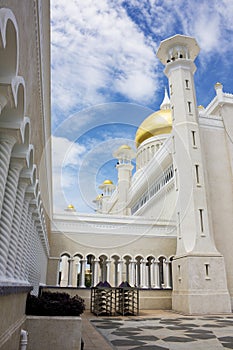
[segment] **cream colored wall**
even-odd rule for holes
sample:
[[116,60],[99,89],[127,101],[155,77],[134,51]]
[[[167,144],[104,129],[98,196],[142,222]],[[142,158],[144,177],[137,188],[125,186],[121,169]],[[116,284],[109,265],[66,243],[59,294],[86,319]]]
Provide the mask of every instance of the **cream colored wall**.
[[[227,136],[223,128],[206,127],[202,127],[200,132],[201,140],[203,147],[204,162],[206,165],[205,169],[206,183],[208,198],[208,204],[210,211],[213,234],[217,249],[224,257],[226,269],[228,286],[232,301],[233,299],[233,256],[232,252],[233,242],[233,191],[232,182],[233,176],[230,161],[233,156],[227,145]],[[226,112],[233,117],[233,106]]]
[[26,293],[21,293],[19,294],[1,295],[0,300],[1,319],[0,326],[0,349],[9,350],[18,349],[19,344],[20,340],[20,330],[24,327],[24,323],[26,319],[25,313],[25,309]]
[[[19,69],[18,74],[24,77],[26,90],[26,108],[25,115],[30,118],[31,132],[30,143],[34,144],[34,162],[37,166],[40,173],[39,183],[42,197],[46,208],[45,213],[47,212],[51,215],[52,202],[51,189],[51,157],[50,150],[47,149],[46,158],[42,157],[45,146],[50,137],[51,131],[50,90],[50,1],[46,0],[40,0],[34,1],[22,0],[18,1],[12,0],[1,0],[1,7],[6,7],[12,10],[16,18],[19,30]],[[49,228],[49,221],[47,217],[47,224]],[[40,31],[37,30],[40,24]],[[39,32],[42,36],[40,39]]]
[[83,233],[78,233],[69,237],[69,234],[64,234],[56,232],[52,232],[51,237],[51,257],[57,257],[64,252],[68,252],[72,255],[78,253],[82,253],[82,255],[87,255],[91,253],[97,256],[105,253],[109,258],[113,255],[118,255],[120,256],[129,255],[133,257],[138,255],[149,256],[157,256],[162,254],[168,257],[175,253],[176,237],[164,237],[128,236],[124,236],[117,234],[113,236],[107,232],[105,235],[91,233],[87,236],[91,245],[83,245]]
[[[34,145],[34,162],[37,166],[38,171],[37,175],[40,172],[40,177],[39,181],[41,194],[47,205],[47,211],[50,211],[51,199],[51,177],[50,166],[51,162],[49,150],[46,157],[43,161],[41,173],[39,170],[41,159],[46,141],[50,134],[50,38],[49,34],[50,20],[49,16],[50,4],[48,0],[34,1],[22,0],[18,1],[12,0],[1,0],[0,7],[4,7],[12,10],[17,22],[19,35],[19,67],[18,74],[24,78],[26,90],[26,105],[25,116],[30,117],[30,131],[31,129],[30,143]],[[19,292],[21,286],[9,293],[0,296],[0,308],[1,312],[0,333],[0,348],[6,350],[18,349],[20,341],[20,330],[24,327],[25,315],[25,302],[28,289],[23,292]],[[43,266],[43,262],[47,260],[47,256],[41,245],[40,255],[42,263],[41,278],[41,282],[45,284],[46,278],[46,262]],[[40,26],[41,39],[37,30]],[[47,216],[47,226],[49,230],[49,221]],[[40,59],[43,51],[43,61]],[[38,246],[34,248],[37,251]]]

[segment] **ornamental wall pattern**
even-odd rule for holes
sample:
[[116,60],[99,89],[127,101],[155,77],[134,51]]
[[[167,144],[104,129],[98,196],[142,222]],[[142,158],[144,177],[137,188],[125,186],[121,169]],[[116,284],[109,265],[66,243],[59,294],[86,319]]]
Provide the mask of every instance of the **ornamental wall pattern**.
[[18,75],[19,57],[19,39],[17,22],[11,10],[3,8],[0,11],[0,284],[4,285],[10,282],[17,284],[31,284],[34,288],[33,292],[37,293],[39,283],[46,280],[46,271],[49,248],[44,212],[41,197],[37,172],[37,167],[34,163],[34,145],[30,144],[30,134],[31,130],[30,119],[25,115],[26,103],[26,89],[23,77]]

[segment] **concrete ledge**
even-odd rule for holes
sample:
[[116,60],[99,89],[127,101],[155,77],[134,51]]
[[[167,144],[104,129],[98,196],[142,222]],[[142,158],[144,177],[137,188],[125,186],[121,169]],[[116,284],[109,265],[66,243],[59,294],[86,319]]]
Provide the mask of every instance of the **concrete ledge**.
[[69,349],[70,350],[81,350],[81,317],[69,316],[27,316],[26,325],[26,329],[28,332],[28,341],[27,350],[50,350],[54,349],[59,350]]
[[[170,310],[172,307],[172,298],[171,300],[172,290],[170,289],[139,289],[139,310],[159,310],[157,309],[166,310]],[[86,288],[63,287],[49,286],[43,286],[40,290],[55,292],[65,292],[73,296],[77,294],[85,300],[86,310],[90,310],[90,306],[91,290]]]
[[32,287],[27,285],[1,285],[0,283],[0,296],[5,295],[13,294],[28,293],[32,290]]

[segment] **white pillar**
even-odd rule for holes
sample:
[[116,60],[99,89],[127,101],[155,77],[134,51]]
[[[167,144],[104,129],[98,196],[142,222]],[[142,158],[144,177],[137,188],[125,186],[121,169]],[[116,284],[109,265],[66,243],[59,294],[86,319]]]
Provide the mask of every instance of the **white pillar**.
[[123,266],[123,260],[119,260],[118,263],[118,285],[119,285],[123,282],[122,278]]
[[154,279],[154,283],[153,288],[158,289],[160,289],[160,285],[159,272],[159,266],[157,261],[154,261],[153,264]]
[[170,289],[172,288],[171,284],[171,280],[170,267],[171,263],[170,261],[166,261],[165,263],[166,267],[166,281],[165,288]]
[[152,260],[151,263],[149,267],[150,279],[150,287],[153,288],[154,288],[155,280],[154,267],[154,263]]
[[140,287],[143,288],[147,288],[146,283],[146,262],[147,262],[146,260],[142,260],[141,263],[141,283]]
[[167,288],[168,281],[167,280],[168,275],[167,274],[168,264],[167,266],[167,261],[164,260],[163,263],[163,279],[164,283],[163,284],[163,288]]
[[28,186],[28,182],[21,180],[20,179],[19,183],[16,196],[16,200],[14,213],[11,232],[11,236],[8,254],[8,262],[6,270],[6,276],[13,279],[14,275],[15,266],[17,259],[17,252],[18,248],[20,231],[20,227],[22,219],[23,207],[25,191],[27,186]]
[[130,263],[130,272],[129,283],[131,287],[134,287],[136,283],[135,278],[135,266],[136,262],[135,260],[131,260]]
[[[16,270],[16,276],[26,281],[28,277],[26,267],[28,258],[29,250],[31,235],[32,214],[33,206],[29,203],[28,211],[26,219],[25,232],[24,239],[24,243],[22,251],[22,258],[21,265],[18,264]],[[19,271],[19,267],[20,265],[20,269]]]
[[69,265],[68,280],[68,287],[72,287],[72,282],[73,268],[73,264],[74,260],[75,259],[71,258],[67,261],[69,261]]
[[0,137],[0,155],[1,153],[0,162],[0,215],[1,217],[1,213],[4,195],[9,166],[12,148],[15,143],[16,140],[12,137],[11,137],[1,134]]
[[84,288],[85,288],[85,276],[86,264],[87,260],[85,259],[80,259],[81,266],[80,277],[80,282],[79,287]]
[[148,288],[149,286],[149,268],[148,264],[147,266],[148,262],[146,262],[145,273],[145,287]]
[[108,283],[110,283],[110,279],[111,265],[111,260],[107,260],[105,261],[106,265],[106,279]]
[[75,257],[73,263],[72,279],[72,285],[73,287],[77,287],[77,278],[78,264],[77,257]]
[[136,286],[139,287],[140,287],[140,265],[137,261],[136,263]]
[[99,268],[99,261],[98,259],[94,259],[93,261],[94,273],[93,285],[94,287],[98,284],[99,280],[99,275],[98,277],[99,270],[98,272]]
[[22,170],[22,163],[15,161],[11,161],[8,173],[3,202],[1,215],[0,226],[0,238],[1,236],[0,243],[0,279],[6,278],[6,269],[8,261],[7,262],[10,240],[12,223],[15,205],[16,195],[17,190],[20,171]]

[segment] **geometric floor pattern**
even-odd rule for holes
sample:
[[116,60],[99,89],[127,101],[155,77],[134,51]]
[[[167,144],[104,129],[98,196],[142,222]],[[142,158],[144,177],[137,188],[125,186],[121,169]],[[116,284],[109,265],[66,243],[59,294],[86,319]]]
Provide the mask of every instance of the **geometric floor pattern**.
[[160,317],[142,318],[131,317],[122,319],[120,318],[101,318],[90,320],[95,327],[104,337],[110,343],[112,348],[116,350],[163,350],[167,349],[172,350],[206,350],[229,349],[233,349],[233,316],[205,316],[201,317],[185,316],[178,316],[175,318]]

